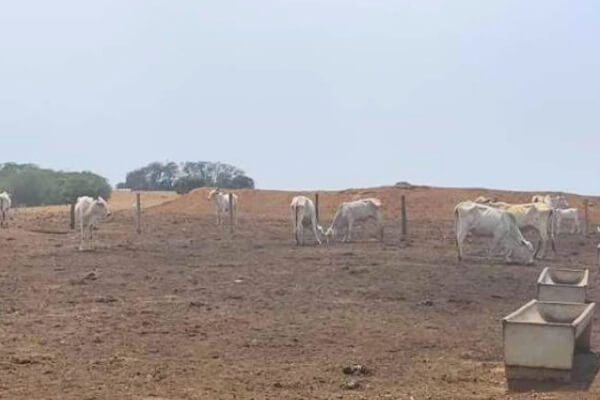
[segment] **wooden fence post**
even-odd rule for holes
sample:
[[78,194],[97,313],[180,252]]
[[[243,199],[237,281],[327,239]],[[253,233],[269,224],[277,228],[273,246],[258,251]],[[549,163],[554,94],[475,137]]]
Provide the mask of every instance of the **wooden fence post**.
[[76,203],[74,200],[70,205],[70,229],[73,230],[75,229],[75,209]]
[[584,235],[587,237],[589,233],[589,212],[588,214],[589,201],[588,199],[584,199],[584,220],[585,218],[584,227]]
[[140,193],[136,193],[136,229],[138,234],[142,234],[141,223],[141,195]]
[[315,193],[315,207],[316,219],[318,225],[319,223],[319,194],[317,193]]
[[406,199],[405,195],[401,195],[401,219],[402,235],[404,238],[407,234],[407,216],[406,203]]
[[230,233],[233,234],[234,230],[234,220],[233,201],[233,195],[230,191],[229,196],[229,203],[230,229]]

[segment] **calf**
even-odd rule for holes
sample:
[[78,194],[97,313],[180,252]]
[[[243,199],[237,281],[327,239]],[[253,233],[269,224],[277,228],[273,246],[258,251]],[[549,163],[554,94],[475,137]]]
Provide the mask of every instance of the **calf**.
[[109,207],[106,201],[102,197],[98,197],[96,200],[90,197],[84,196],[78,198],[75,207],[75,216],[80,228],[80,243],[79,250],[83,251],[85,247],[86,236],[85,232],[89,230],[89,249],[93,248],[93,231],[96,224],[101,220],[111,215]]

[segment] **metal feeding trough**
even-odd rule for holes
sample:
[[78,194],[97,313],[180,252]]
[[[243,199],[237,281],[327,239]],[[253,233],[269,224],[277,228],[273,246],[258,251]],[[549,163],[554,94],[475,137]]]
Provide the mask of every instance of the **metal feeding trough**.
[[506,375],[507,379],[524,379],[570,381],[574,358],[576,349],[582,351],[589,351],[595,303],[586,304],[551,302],[541,302],[533,300],[521,308],[503,319],[504,352]]
[[585,303],[587,300],[587,292],[589,277],[589,270],[562,269],[552,268],[545,268],[542,272],[537,283],[537,300],[542,301]]

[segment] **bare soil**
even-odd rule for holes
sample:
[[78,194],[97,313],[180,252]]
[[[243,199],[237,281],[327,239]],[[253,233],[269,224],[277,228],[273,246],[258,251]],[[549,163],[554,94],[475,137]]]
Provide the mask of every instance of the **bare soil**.
[[[113,217],[99,226],[96,251],[78,252],[78,234],[68,230],[68,207],[18,210],[9,228],[0,230],[0,398],[13,399],[544,399],[600,399],[600,385],[594,381],[598,363],[594,353],[579,358],[581,369],[572,385],[507,385],[503,368],[501,319],[535,296],[535,280],[545,265],[592,269],[592,283],[597,279],[595,252],[600,236],[562,235],[558,243],[558,254],[531,266],[504,264],[500,258],[485,259],[486,239],[472,239],[467,248],[467,261],[457,263],[453,232],[452,207],[459,201],[484,195],[515,202],[529,201],[531,194],[470,189],[442,189],[421,187],[364,189],[321,193],[321,221],[329,221],[339,201],[362,197],[380,197],[387,211],[384,243],[374,240],[374,225],[359,226],[354,243],[295,247],[288,208],[293,192],[240,190],[240,224],[231,236],[228,227],[217,227],[205,189],[184,196],[156,199],[153,194],[143,194],[144,204],[156,206],[144,210],[143,235],[135,234],[131,194],[115,193]],[[406,195],[409,208],[409,236],[401,241],[398,214],[401,195]],[[600,221],[600,207],[593,203],[589,213],[593,221]],[[357,377],[346,375],[343,370],[356,364]],[[568,196],[573,206],[582,205],[582,197]],[[597,329],[593,333],[594,351],[599,350]],[[590,297],[598,299],[598,289],[594,283]]]

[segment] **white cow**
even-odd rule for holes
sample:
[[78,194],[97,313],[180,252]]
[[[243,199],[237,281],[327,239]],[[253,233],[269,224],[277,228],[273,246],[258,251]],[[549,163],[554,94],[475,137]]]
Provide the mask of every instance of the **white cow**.
[[498,200],[495,198],[488,198],[484,196],[480,196],[475,199],[476,204],[477,203],[484,204],[488,204],[492,202],[496,202]]
[[86,233],[85,235],[86,230],[89,230],[89,234],[90,248],[93,248],[93,231],[96,224],[101,220],[111,215],[111,213],[107,202],[102,197],[98,197],[96,200],[88,196],[78,197],[75,208],[75,217],[80,229],[80,243],[79,250],[82,251],[85,249]]
[[[215,207],[217,219],[217,225],[221,225],[225,216],[229,213],[229,193],[221,192],[219,188],[209,191],[208,199],[213,201]],[[234,197],[232,200],[233,204],[234,224],[237,225],[237,214],[238,196],[233,193],[230,194]]]
[[295,196],[292,200],[290,205],[295,236],[297,245],[304,245],[304,227],[311,227],[315,237],[320,246],[321,242],[318,232],[323,233],[323,230],[321,226],[317,224],[315,206],[312,200],[305,196]]
[[539,253],[542,258],[546,255],[548,242],[550,242],[553,251],[556,252],[553,224],[553,209],[543,203],[538,202],[536,203],[514,204],[503,202],[492,202],[487,205],[502,209],[514,216],[517,222],[519,229],[534,229],[540,237],[541,241],[541,248],[537,249],[536,255]]
[[553,211],[554,215],[554,229],[555,235],[560,234],[561,228],[564,224],[566,222],[571,225],[571,229],[570,233],[572,234],[581,232],[580,221],[579,222],[578,210],[575,208],[570,208],[568,209],[556,209]]
[[570,208],[566,196],[563,194],[558,194],[556,195],[534,195],[532,198],[532,203],[543,203],[547,205],[553,209],[565,209]]
[[489,257],[501,245],[504,257],[507,262],[511,262],[513,255],[528,263],[532,263],[535,255],[534,249],[531,243],[525,239],[518,227],[515,217],[504,210],[477,203],[472,201],[466,201],[458,204],[454,209],[455,219],[456,239],[458,255],[458,260],[462,261],[464,250],[463,252],[464,241],[469,233],[480,236],[492,236],[492,243],[488,250]]
[[8,225],[7,218],[12,204],[10,196],[7,192],[2,192],[0,195],[0,227],[3,227]]
[[371,220],[375,220],[379,234],[380,240],[383,240],[382,204],[380,200],[375,198],[370,198],[359,200],[341,203],[335,214],[331,225],[325,233],[328,240],[331,236],[334,240],[342,234],[342,241],[350,241],[353,224],[356,222],[361,222]]

